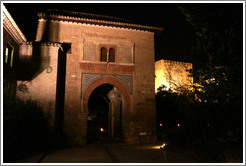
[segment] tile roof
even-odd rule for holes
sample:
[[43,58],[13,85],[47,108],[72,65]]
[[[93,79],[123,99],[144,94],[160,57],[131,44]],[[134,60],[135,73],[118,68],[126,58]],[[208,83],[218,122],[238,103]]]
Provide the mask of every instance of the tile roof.
[[44,18],[42,19],[46,19],[48,18],[52,20],[64,21],[81,23],[85,23],[92,24],[109,26],[125,28],[141,30],[154,32],[158,32],[163,31],[163,28],[156,27],[137,24],[136,24],[129,20],[123,19],[117,17],[104,15],[93,14],[80,12],[71,11],[63,10],[51,9],[47,9],[46,11],[38,13],[38,15],[39,19]]
[[129,20],[124,19],[112,16],[103,15],[87,13],[72,11],[63,10],[53,9],[47,9],[46,11],[47,15],[48,13],[51,14],[55,14],[59,15],[68,16],[84,18],[99,20],[110,21],[121,22],[132,23],[134,23]]

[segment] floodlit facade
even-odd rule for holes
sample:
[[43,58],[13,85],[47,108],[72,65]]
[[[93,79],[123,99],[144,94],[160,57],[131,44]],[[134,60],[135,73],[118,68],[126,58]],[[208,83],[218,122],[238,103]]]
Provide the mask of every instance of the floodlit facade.
[[156,92],[159,87],[163,85],[166,86],[167,89],[175,90],[176,87],[188,85],[192,85],[193,83],[193,78],[190,74],[189,70],[193,70],[192,63],[182,62],[177,61],[165,60],[163,60],[163,59],[156,62],[155,63],[155,88]]
[[159,28],[134,24],[114,17],[96,15],[83,13],[54,10],[38,14],[38,25],[36,38],[36,42],[26,42],[21,45],[19,53],[19,61],[22,66],[18,83],[26,86],[29,91],[25,93],[17,91],[18,96],[24,100],[32,99],[38,103],[55,132],[67,136],[70,144],[82,144],[95,141],[103,138],[121,140],[127,143],[152,143],[156,141],[156,132],[155,93],[155,72],[154,33],[163,30]]

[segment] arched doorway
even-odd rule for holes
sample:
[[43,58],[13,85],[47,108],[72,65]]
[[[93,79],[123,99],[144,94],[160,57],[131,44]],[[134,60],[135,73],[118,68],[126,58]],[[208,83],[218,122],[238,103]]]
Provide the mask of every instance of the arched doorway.
[[116,140],[121,140],[122,136],[122,104],[124,101],[124,99],[121,93],[117,88],[110,84],[102,84],[93,90],[90,96],[89,95],[88,106],[87,131],[87,142],[89,143],[93,143],[109,141]]
[[[86,113],[83,115],[86,115],[86,123],[84,120],[87,129],[85,134],[87,141],[88,144],[91,141],[88,141],[89,136],[88,135],[88,129],[90,129],[90,127],[88,127],[88,120],[89,108],[88,103],[89,105],[89,99],[94,90],[95,90],[102,85],[106,84],[108,84],[104,86],[112,87],[111,88],[120,92],[122,101],[120,105],[121,111],[120,126],[121,124],[119,131],[119,136],[122,141],[125,141],[126,135],[126,134],[128,131],[129,130],[127,126],[126,117],[127,115],[132,113],[131,110],[131,95],[129,89],[124,84],[124,83],[117,79],[111,76],[105,76],[101,77],[92,81],[86,88],[83,93],[82,102],[83,107],[82,108],[82,113]],[[109,104],[108,103],[109,110],[111,109]],[[111,113],[110,110],[109,113]]]

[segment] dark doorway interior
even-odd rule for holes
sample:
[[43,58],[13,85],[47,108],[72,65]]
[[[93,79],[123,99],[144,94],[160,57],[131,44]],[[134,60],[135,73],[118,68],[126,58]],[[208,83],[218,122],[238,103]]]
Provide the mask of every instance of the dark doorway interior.
[[95,89],[91,94],[89,98],[88,105],[89,112],[88,116],[87,135],[87,142],[90,143],[96,143],[107,142],[112,141],[117,139],[118,140],[120,135],[121,129],[121,115],[121,108],[122,104],[116,104],[120,102],[121,102],[121,95],[119,91],[113,86],[109,84],[103,84]]

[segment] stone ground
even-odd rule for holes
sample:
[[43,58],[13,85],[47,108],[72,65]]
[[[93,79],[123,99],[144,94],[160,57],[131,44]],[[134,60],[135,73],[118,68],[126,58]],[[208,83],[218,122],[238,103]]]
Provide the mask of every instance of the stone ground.
[[53,151],[45,154],[42,154],[19,161],[16,163],[196,163],[205,162],[200,158],[191,152],[176,150],[177,151],[170,150],[168,151],[159,149],[160,144],[131,145],[121,144],[92,144],[90,145],[86,145],[79,147],[70,148]]

